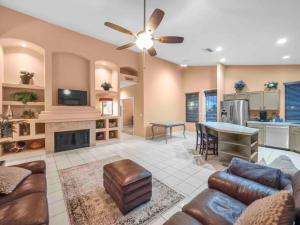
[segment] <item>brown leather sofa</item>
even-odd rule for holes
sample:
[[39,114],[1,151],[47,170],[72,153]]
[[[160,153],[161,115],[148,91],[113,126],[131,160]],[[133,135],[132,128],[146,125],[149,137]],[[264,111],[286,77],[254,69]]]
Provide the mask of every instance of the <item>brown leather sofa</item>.
[[16,165],[13,166],[24,168],[32,171],[32,174],[22,181],[12,193],[8,195],[0,195],[0,225],[49,225],[49,219],[47,197],[46,172],[45,174],[46,166],[44,161],[35,161],[33,162]]
[[233,225],[240,215],[247,207],[249,205],[256,200],[270,195],[280,190],[289,190],[294,196],[296,210],[295,225],[300,225],[300,170],[292,177],[283,173],[279,170],[268,167],[246,162],[242,160],[234,159],[229,167],[224,171],[217,172],[211,175],[208,180],[208,189],[205,190],[197,196],[190,202],[182,208],[182,212],[179,212],[172,216],[164,225]]

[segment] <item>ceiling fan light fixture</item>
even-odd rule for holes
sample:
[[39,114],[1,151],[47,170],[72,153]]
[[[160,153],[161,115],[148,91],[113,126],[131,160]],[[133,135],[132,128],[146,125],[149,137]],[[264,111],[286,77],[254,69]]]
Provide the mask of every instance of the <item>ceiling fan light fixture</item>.
[[136,44],[138,48],[142,50],[146,49],[146,50],[150,49],[153,45],[154,44],[153,39],[151,34],[147,32],[142,32],[144,33],[141,33],[137,35]]

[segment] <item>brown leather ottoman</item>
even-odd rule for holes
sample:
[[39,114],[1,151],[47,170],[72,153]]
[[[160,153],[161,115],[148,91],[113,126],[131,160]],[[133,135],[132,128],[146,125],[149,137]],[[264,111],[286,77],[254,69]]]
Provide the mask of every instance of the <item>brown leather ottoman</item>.
[[150,200],[152,195],[152,174],[144,168],[131,160],[127,159],[122,160],[111,163],[104,166],[103,174],[104,186],[107,193],[113,198],[121,212],[125,214],[140,205]]

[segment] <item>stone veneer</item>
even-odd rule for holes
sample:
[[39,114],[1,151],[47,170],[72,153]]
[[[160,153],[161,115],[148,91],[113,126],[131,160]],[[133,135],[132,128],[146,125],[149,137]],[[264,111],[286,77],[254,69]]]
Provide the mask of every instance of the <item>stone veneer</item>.
[[46,153],[53,153],[55,152],[54,141],[54,133],[57,132],[70,131],[88,129],[90,130],[90,146],[95,146],[96,144],[96,135],[95,133],[96,129],[96,125],[94,120],[92,121],[82,121],[62,122],[54,122],[46,123],[45,126],[45,145]]

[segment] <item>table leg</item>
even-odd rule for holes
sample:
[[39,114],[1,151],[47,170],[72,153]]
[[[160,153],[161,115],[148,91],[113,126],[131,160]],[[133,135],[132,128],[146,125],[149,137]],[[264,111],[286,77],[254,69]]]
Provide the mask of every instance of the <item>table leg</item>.
[[185,131],[186,131],[186,127],[184,123],[183,128],[184,126],[183,133],[184,138],[186,138]]
[[172,138],[172,127],[170,127],[170,138]]
[[168,139],[168,127],[165,127],[165,133],[166,143],[167,145]]
[[152,125],[152,141],[154,138],[154,125]]

